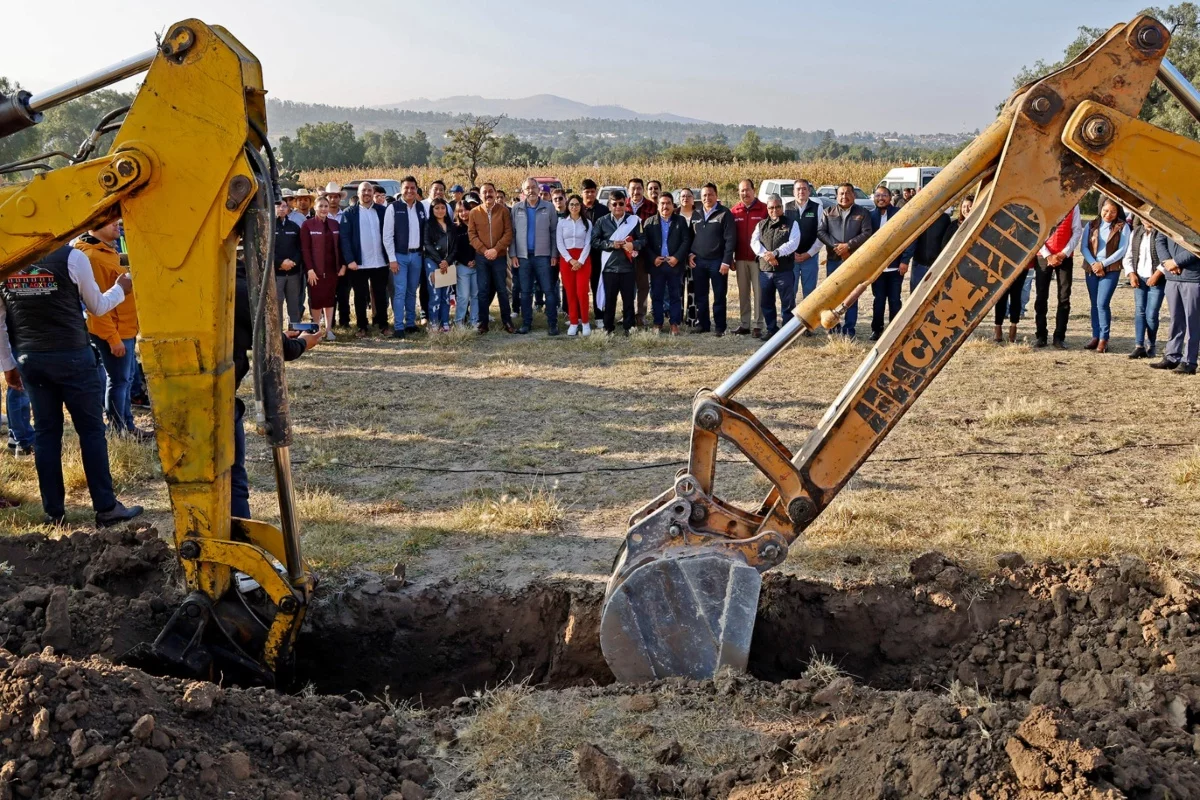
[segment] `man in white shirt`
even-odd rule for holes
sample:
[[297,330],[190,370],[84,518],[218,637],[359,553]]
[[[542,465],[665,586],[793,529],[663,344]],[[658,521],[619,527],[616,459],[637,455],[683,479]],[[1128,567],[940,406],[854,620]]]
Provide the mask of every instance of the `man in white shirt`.
[[[767,198],[766,207],[768,216],[756,225],[751,236],[750,249],[758,258],[761,310],[766,326],[765,340],[771,338],[781,326],[790,323],[795,302],[795,277],[794,268],[795,254],[801,242],[800,228],[796,221],[784,214],[783,201],[779,195],[773,193]],[[775,304],[775,296],[778,291],[781,311],[778,325]]]
[[61,525],[65,522],[65,492],[61,455],[65,405],[79,438],[82,461],[98,528],[116,525],[140,515],[141,506],[126,507],[117,500],[113,490],[103,416],[104,385],[99,376],[97,356],[90,344],[80,304],[95,316],[103,316],[122,302],[133,284],[127,274],[122,274],[107,292],[101,292],[86,254],[65,245],[0,283],[0,364],[8,387],[27,390],[34,415],[34,457],[46,524]]
[[1142,222],[1133,229],[1123,261],[1124,273],[1134,292],[1135,306],[1134,325],[1135,347],[1128,358],[1139,359],[1156,357],[1156,346],[1160,311],[1165,295],[1165,271],[1161,266],[1155,244],[1157,230],[1149,223]]
[[[904,277],[908,272],[915,245],[910,245],[899,258],[890,263],[872,284],[873,302],[872,330],[871,341],[876,341],[880,338],[885,327],[884,315],[886,306],[888,324],[898,313],[901,306],[901,293]],[[870,212],[874,228],[877,232],[899,212],[892,204],[892,193],[886,186],[882,185],[876,188],[873,196],[876,207]]]
[[358,339],[363,338],[369,333],[368,309],[373,298],[374,312],[374,323],[385,333],[388,327],[387,310],[387,286],[389,275],[382,235],[385,209],[374,202],[374,186],[368,181],[362,181],[357,188],[359,203],[345,210],[339,229],[341,258],[345,261],[353,290]]

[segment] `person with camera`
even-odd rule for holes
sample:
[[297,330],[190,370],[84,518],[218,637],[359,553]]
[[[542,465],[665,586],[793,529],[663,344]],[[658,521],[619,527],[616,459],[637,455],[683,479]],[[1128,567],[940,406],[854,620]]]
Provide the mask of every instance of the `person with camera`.
[[65,405],[78,435],[83,466],[98,528],[116,525],[138,516],[144,510],[139,506],[125,507],[114,494],[103,415],[104,387],[99,375],[96,352],[90,345],[81,305],[92,315],[103,316],[119,305],[133,288],[129,275],[123,272],[108,291],[100,292],[88,256],[66,244],[0,283],[0,365],[8,386],[27,390],[34,415],[34,458],[46,524],[61,525],[65,519],[65,490],[61,457]]

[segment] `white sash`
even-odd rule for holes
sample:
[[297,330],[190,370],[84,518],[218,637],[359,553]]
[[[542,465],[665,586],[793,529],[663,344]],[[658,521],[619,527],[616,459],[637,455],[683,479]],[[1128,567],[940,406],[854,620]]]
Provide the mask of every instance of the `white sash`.
[[[629,235],[639,222],[639,218],[632,214],[627,214],[610,237],[611,242],[623,241]],[[607,250],[602,253],[601,258],[602,272],[613,255],[613,251]]]

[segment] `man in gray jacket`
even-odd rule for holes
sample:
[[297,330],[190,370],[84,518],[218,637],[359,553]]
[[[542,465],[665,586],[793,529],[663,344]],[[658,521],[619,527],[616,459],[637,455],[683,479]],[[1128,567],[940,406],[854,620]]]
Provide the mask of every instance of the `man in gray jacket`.
[[[818,239],[827,247],[827,277],[832,275],[837,268],[870,237],[875,230],[869,213],[855,204],[854,185],[847,183],[837,187],[837,203],[822,214],[818,227]],[[835,332],[854,338],[857,318],[857,300],[845,312],[842,324],[834,328]]]
[[533,293],[535,276],[546,295],[546,312],[550,337],[559,335],[557,315],[558,306],[556,233],[558,218],[555,208],[551,203],[540,198],[538,182],[532,177],[525,180],[525,199],[517,203],[511,210],[513,227],[512,264],[517,269],[520,282],[522,325],[516,333],[527,334],[531,331],[533,315]]

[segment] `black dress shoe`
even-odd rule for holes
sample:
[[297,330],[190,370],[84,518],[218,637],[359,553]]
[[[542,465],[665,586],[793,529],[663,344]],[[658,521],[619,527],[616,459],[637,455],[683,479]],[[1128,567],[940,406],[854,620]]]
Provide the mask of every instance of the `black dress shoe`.
[[55,516],[47,514],[43,518],[42,522],[47,525],[59,527],[65,526],[65,516]]
[[1181,362],[1177,360],[1170,360],[1164,357],[1162,360],[1149,364],[1150,368],[1162,370],[1174,370]]
[[1148,357],[1146,351],[1144,347],[1139,345],[1130,353],[1129,358],[1132,359],[1144,359]]
[[398,339],[402,339],[406,338],[406,334],[405,330],[397,329],[392,331],[391,338]]
[[531,331],[531,327],[523,325],[522,327],[517,330],[517,333],[523,335],[529,334]]
[[404,329],[405,334],[414,334],[420,331],[417,326],[409,326]]
[[881,332],[873,332],[870,337],[870,341],[874,342],[878,341],[881,337]]
[[1035,348],[1044,348],[1047,346],[1047,342],[1046,338],[1042,337],[1035,338]]
[[1190,365],[1180,362],[1172,371],[1174,374],[1195,375],[1197,370],[1196,365]]
[[559,328],[551,328],[548,332],[548,336],[556,337],[560,335]]
[[1066,350],[1067,348],[1064,342],[1058,339],[1053,339],[1052,345],[1055,349],[1062,350]]
[[100,528],[108,527],[122,523],[141,515],[144,509],[140,506],[125,507],[119,500],[113,508],[105,512],[98,512],[96,515],[96,525]]

